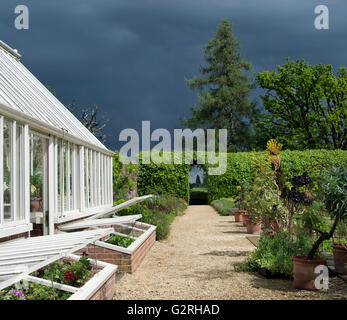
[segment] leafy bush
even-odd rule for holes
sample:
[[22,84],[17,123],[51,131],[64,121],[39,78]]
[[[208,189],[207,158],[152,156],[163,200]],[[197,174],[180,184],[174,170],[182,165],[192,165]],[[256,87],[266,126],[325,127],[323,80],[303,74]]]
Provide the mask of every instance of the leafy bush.
[[[245,183],[251,181],[255,178],[255,172],[257,165],[254,160],[258,158],[257,162],[264,160],[264,167],[269,166],[267,152],[240,152],[238,153],[229,153],[227,156],[227,171],[222,175],[211,175],[207,176],[208,201],[210,203],[214,200],[234,196],[238,193],[237,186],[241,186]],[[312,179],[316,180],[321,174],[321,168],[318,164],[322,164],[328,167],[334,166],[347,167],[347,151],[339,150],[316,150],[294,151],[286,150],[281,152],[281,165],[280,174],[287,179],[290,179],[297,175],[300,175],[307,170]]]
[[215,208],[220,215],[224,216],[228,216],[233,208],[235,208],[235,204],[234,199],[230,198],[226,198],[228,199],[224,199],[216,200],[212,201],[211,206]]
[[74,286],[81,287],[92,273],[92,267],[88,258],[83,255],[78,261],[74,262],[64,259],[60,261],[55,262],[39,270],[34,273],[35,276],[43,278],[47,280],[52,280],[56,282]]
[[[265,236],[263,233],[260,238],[256,249],[252,251],[248,259],[244,263],[240,270],[241,271],[253,270],[254,271],[260,268],[264,268],[274,274],[281,274],[287,276],[292,277],[293,273],[293,267],[292,256],[307,256],[313,244],[313,239],[302,232],[298,232],[296,238],[289,237],[287,233],[283,230],[271,237]],[[316,256],[320,256],[320,252],[317,252]]]
[[120,156],[118,151],[115,151],[113,159],[113,196],[114,200],[118,200],[123,198],[127,198],[128,194],[132,191],[136,189],[137,181],[138,169],[138,165],[130,163],[129,164],[125,164],[121,161]]
[[123,236],[116,234],[111,234],[109,238],[105,241],[108,243],[122,247],[126,248],[131,245],[134,241],[134,239]]
[[[159,240],[165,239],[168,235],[170,231],[170,225],[173,221],[176,216],[182,215],[187,206],[185,201],[181,199],[167,195],[154,195],[153,198],[146,200],[140,204],[136,204],[129,207],[117,213],[118,216],[142,214],[140,221],[149,224],[157,226],[156,235],[156,239]],[[115,205],[125,201],[121,200],[117,202],[116,201]]]
[[320,185],[320,191],[319,193],[323,202],[333,221],[333,223],[329,232],[325,232],[316,228],[316,229],[319,234],[319,236],[308,255],[308,259],[313,259],[316,253],[319,249],[323,242],[332,238],[337,227],[339,223],[343,223],[347,226],[347,166],[343,167],[332,167],[325,171],[321,178]]

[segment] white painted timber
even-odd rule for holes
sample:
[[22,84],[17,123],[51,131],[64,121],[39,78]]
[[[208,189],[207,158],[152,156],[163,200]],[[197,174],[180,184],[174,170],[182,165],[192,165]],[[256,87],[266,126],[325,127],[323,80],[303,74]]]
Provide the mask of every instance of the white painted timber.
[[[96,265],[103,268],[98,272],[80,288],[73,287],[68,285],[61,284],[53,281],[53,287],[57,289],[72,293],[74,293],[67,300],[87,300],[93,297],[94,295],[117,270],[119,268],[115,265],[96,260],[90,259],[89,260],[92,265]],[[31,276],[26,276],[24,279],[28,281],[40,284],[48,287],[52,287],[52,282],[48,280]],[[74,260],[78,261],[81,257],[73,254],[69,254],[67,257]]]
[[145,195],[147,196],[136,197],[120,204],[116,206],[114,206],[107,210],[98,213],[85,219],[86,220],[90,220],[100,218],[106,216],[110,216],[128,207],[141,202],[147,199],[152,198],[152,195]]
[[[146,228],[142,230],[143,232],[131,245],[126,248],[122,247],[102,241],[97,241],[96,240],[95,245],[101,247],[120,252],[125,253],[130,255],[134,253],[136,249],[140,247],[149,236],[156,230],[156,226],[151,225],[143,223],[140,223],[136,222]],[[120,234],[127,237],[132,238],[134,238],[124,234]],[[119,234],[120,233],[112,232],[115,234]],[[130,225],[129,228],[131,228]]]
[[[52,287],[52,282],[48,280],[45,279],[32,276],[26,276],[24,279],[28,281],[43,285],[48,287]],[[73,293],[76,293],[78,290],[78,288],[63,284],[55,282],[53,282],[53,287],[57,289]]]
[[17,241],[0,244],[0,281],[0,290],[5,288],[23,279],[31,273],[57,260],[81,249],[93,242],[114,232],[114,228],[106,228],[96,230],[66,233],[23,239]]
[[59,226],[59,230],[65,231],[69,231],[78,229],[93,228],[103,226],[110,226],[114,225],[118,223],[126,223],[135,221],[141,218],[142,216],[140,213],[139,215],[135,215],[123,216],[111,218],[99,219],[85,220]]

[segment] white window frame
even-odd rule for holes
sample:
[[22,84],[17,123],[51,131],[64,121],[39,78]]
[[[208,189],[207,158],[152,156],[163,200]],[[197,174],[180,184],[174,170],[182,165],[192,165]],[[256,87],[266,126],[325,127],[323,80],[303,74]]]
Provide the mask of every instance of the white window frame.
[[[54,223],[61,223],[90,216],[104,210],[112,207],[112,201],[110,201],[110,195],[113,189],[109,183],[112,182],[112,177],[108,175],[112,170],[109,165],[113,162],[112,157],[106,155],[98,151],[83,146],[79,146],[75,144],[65,141],[67,146],[65,156],[67,160],[70,156],[70,148],[72,151],[72,162],[67,161],[67,163],[64,171],[61,165],[60,179],[61,177],[61,191],[64,186],[63,175],[66,179],[66,200],[59,199],[63,202],[68,199],[68,190],[72,188],[72,195],[74,206],[73,208],[64,207],[62,212],[55,214],[54,219]],[[67,169],[72,176],[72,182],[69,187]],[[61,163],[63,163],[64,155],[62,148],[59,155]],[[56,143],[64,144],[64,139],[56,139]],[[56,193],[55,199],[58,198],[57,184],[54,189]],[[57,165],[55,165],[55,172],[57,172]],[[54,149],[57,150],[57,144]]]
[[[0,170],[0,238],[27,232],[32,230],[32,225],[30,222],[30,185],[29,168],[30,164],[29,157],[29,134],[28,125],[18,124],[22,127],[21,140],[21,150],[17,150],[17,121],[7,117],[5,118],[12,123],[11,130],[12,130],[11,135],[11,208],[13,219],[13,221],[8,222],[4,222],[3,212],[4,214],[3,205],[4,205],[3,198],[3,169]],[[4,116],[0,115],[0,166],[3,166],[3,134]],[[21,154],[21,164],[19,167],[20,172],[17,172],[17,154]],[[22,177],[23,181],[21,181],[19,186],[17,182],[17,177],[18,173]],[[21,204],[19,205],[15,196],[20,193]],[[17,212],[18,210],[22,210],[22,212]],[[20,219],[16,219],[19,217],[23,217]]]

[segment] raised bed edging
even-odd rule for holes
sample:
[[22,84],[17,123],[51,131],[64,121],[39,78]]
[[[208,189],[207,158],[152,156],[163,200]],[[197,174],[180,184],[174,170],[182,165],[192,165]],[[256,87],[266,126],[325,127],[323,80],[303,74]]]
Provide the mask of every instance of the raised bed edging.
[[156,241],[156,227],[148,224],[138,222],[138,224],[148,229],[127,248],[125,248],[111,244],[101,241],[96,241],[95,244],[91,244],[75,253],[80,255],[84,252],[88,253],[89,258],[96,258],[97,260],[101,260],[108,263],[114,264],[118,266],[118,272],[124,272],[133,273],[139,266],[143,260],[147,253]]
[[[80,288],[77,292],[70,296],[68,300],[112,300],[116,289],[116,274],[118,267],[112,264],[106,263],[103,261],[97,261],[90,259],[92,264],[102,267],[102,269]],[[68,256],[74,259],[79,259],[80,257],[76,255],[70,255]]]
[[[73,287],[68,285],[63,285],[59,283],[53,282],[54,287],[61,290],[74,293],[66,300],[112,300],[116,289],[116,278],[117,266],[112,264],[106,263],[102,261],[96,261],[92,259],[89,259],[92,265],[96,266],[101,270],[97,273],[80,288]],[[32,276],[27,276],[25,279],[30,282],[32,282],[47,286],[51,286],[51,281],[50,281]],[[70,254],[66,257],[77,261],[80,259],[80,256]]]

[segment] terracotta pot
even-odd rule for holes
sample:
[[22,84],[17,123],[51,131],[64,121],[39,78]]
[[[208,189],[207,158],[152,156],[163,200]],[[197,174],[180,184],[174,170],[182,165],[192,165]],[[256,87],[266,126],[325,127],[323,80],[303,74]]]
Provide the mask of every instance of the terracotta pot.
[[341,274],[347,275],[347,242],[345,245],[341,244],[333,244],[333,251],[335,267],[336,272],[340,273]]
[[32,212],[34,213],[38,211],[41,212],[43,211],[42,204],[42,198],[35,197],[30,200],[30,212]]
[[250,234],[260,234],[262,230],[261,229],[261,223],[259,220],[256,225],[254,225],[252,220],[251,219],[247,219],[246,223],[247,233]]
[[315,268],[319,265],[326,265],[326,259],[316,258],[312,260],[308,260],[307,257],[296,256],[292,258],[294,267],[293,271],[294,279],[293,283],[295,288],[299,289],[314,290],[319,290],[315,286],[314,281],[318,275],[314,273]]
[[243,212],[242,217],[243,226],[246,227],[246,220],[249,219],[250,215],[249,213],[244,213]]
[[243,220],[243,213],[244,213],[248,212],[244,210],[234,210],[235,223],[236,222],[242,222]]

